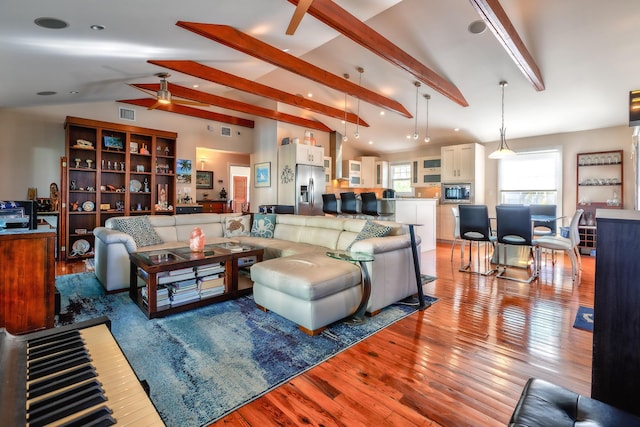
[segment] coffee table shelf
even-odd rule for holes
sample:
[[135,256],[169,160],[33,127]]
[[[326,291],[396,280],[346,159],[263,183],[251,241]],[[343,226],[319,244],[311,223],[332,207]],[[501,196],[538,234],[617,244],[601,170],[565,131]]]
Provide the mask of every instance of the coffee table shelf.
[[131,298],[149,318],[159,317],[238,297],[252,292],[252,283],[248,275],[249,267],[263,258],[263,249],[246,245],[223,245],[206,245],[203,252],[192,252],[187,248],[135,252],[130,255],[131,270],[129,294]]

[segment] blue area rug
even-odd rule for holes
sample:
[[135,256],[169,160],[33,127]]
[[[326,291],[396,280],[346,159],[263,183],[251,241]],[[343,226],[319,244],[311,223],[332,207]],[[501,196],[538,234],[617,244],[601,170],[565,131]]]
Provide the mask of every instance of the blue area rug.
[[[112,332],[139,378],[148,381],[153,402],[167,426],[196,426],[210,423],[391,324],[415,312],[415,307],[405,304],[389,306],[360,326],[348,326],[340,322],[333,325],[319,336],[311,337],[298,330],[295,324],[271,312],[265,313],[257,309],[251,296],[215,304],[164,318],[148,320],[128,296],[128,292],[106,295],[93,273],[80,273],[56,277],[56,286],[61,294],[61,311],[57,325],[68,324],[105,315],[112,320]],[[428,303],[436,302],[436,298],[425,296]],[[422,283],[427,283],[435,278],[425,276]]]
[[576,328],[588,331],[593,332],[594,312],[593,308],[582,306],[580,306],[576,315],[573,327]]

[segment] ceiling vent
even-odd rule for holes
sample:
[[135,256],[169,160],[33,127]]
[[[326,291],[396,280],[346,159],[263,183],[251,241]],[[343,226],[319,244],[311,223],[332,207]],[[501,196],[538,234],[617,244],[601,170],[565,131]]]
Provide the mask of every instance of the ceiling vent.
[[135,111],[136,110],[127,108],[121,107],[119,107],[119,118],[122,120],[135,121]]

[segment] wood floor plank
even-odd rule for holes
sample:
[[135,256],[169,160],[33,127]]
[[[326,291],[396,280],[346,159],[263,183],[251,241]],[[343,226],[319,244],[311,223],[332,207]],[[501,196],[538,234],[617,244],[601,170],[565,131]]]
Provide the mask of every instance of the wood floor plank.
[[[543,262],[540,279],[528,284],[459,272],[459,256],[450,259],[450,244],[438,243],[437,250],[421,253],[422,272],[438,278],[424,287],[425,294],[436,296],[440,300],[424,311],[414,313],[221,419],[211,426],[293,426],[297,425],[348,426],[506,426],[527,378],[542,378],[582,394],[590,395],[592,334],[572,327],[579,306],[593,306],[595,258],[583,257],[583,268],[578,282],[573,283],[569,259],[559,253],[557,263]],[[66,273],[83,271],[84,263],[58,265],[58,270]]]

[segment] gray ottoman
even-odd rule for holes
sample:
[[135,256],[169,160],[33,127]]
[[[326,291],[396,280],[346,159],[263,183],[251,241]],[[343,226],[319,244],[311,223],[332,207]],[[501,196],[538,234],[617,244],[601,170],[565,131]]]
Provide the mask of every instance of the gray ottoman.
[[254,283],[253,294],[256,304],[263,310],[270,310],[289,320],[298,324],[300,329],[311,335],[318,334],[328,325],[352,314],[360,303],[362,296],[360,267],[351,263],[331,258],[322,253],[308,253],[267,260],[251,266],[251,277]]

